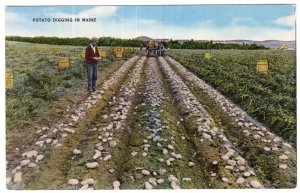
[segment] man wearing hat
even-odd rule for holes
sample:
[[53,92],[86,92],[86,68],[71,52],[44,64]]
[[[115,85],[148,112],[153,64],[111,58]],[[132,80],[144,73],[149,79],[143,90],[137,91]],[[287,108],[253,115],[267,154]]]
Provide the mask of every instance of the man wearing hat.
[[94,37],[91,39],[91,43],[90,45],[86,47],[85,53],[85,57],[87,65],[87,72],[88,86],[88,90],[89,92],[93,92],[96,91],[96,85],[98,66],[98,62],[100,59],[100,55],[97,48],[97,43],[98,39]]

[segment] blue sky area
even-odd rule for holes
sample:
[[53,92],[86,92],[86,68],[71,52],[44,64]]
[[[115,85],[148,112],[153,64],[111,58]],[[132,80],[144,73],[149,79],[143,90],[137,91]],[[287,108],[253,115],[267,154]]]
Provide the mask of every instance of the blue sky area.
[[[140,35],[152,36],[153,38],[218,39],[253,39],[257,40],[270,39],[291,40],[295,40],[295,10],[293,5],[198,5],[190,6],[183,5],[179,6],[87,6],[46,6],[24,7],[6,7],[6,35],[22,35],[22,31],[25,35],[42,35],[65,36],[94,36],[89,32],[85,32],[81,30],[75,33],[74,28],[79,27],[80,24],[64,24],[70,26],[61,26],[61,23],[48,23],[48,25],[32,23],[32,18],[37,17],[59,17],[72,16],[97,17],[97,23],[89,24],[94,26],[97,25],[99,36],[113,36],[127,38],[133,38]],[[84,27],[93,28],[87,24],[81,24]],[[12,30],[13,26],[21,31]],[[18,17],[22,18],[22,22],[17,20]],[[61,27],[61,31],[58,30],[57,27]],[[55,29],[51,33],[50,29]],[[125,25],[127,21],[129,25]]]
[[154,19],[158,20],[163,21],[164,24],[182,25],[187,26],[192,26],[196,23],[200,21],[212,20],[216,25],[220,26],[224,26],[229,24],[233,19],[238,18],[251,18],[258,23],[265,24],[269,24],[273,20],[283,16],[288,16],[294,13],[293,7],[289,5],[284,5],[278,6],[274,5],[270,6],[262,5],[258,6],[254,5],[208,5],[204,6],[162,6],[132,7],[124,7],[119,12],[121,16],[128,17],[135,17],[135,13],[139,17],[149,19]]

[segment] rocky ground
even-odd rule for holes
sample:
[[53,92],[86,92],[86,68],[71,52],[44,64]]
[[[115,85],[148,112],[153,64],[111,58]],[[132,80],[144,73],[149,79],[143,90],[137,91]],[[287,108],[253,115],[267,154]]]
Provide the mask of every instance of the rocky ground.
[[203,81],[184,68],[181,64],[169,57],[150,58],[135,56],[127,61],[99,86],[98,91],[90,95],[81,103],[66,109],[67,113],[63,119],[53,125],[47,125],[37,130],[35,140],[12,157],[7,160],[7,175],[6,182],[8,189],[154,189],[253,188],[291,188],[296,186],[296,153],[294,148],[249,116],[245,112]]

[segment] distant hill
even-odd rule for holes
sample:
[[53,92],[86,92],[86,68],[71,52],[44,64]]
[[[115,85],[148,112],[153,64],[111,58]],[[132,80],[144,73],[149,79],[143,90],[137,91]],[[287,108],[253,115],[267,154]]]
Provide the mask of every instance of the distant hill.
[[281,46],[281,45],[285,45],[289,48],[294,48],[295,50],[296,46],[296,42],[294,41],[285,41],[271,40],[267,40],[265,41],[261,41],[260,43],[265,46],[268,47],[273,48],[277,48]]
[[147,41],[153,40],[153,39],[146,36],[140,36],[136,38],[135,39],[135,40],[139,40],[149,42]]
[[[213,40],[214,43],[222,43],[227,44],[231,43],[238,44],[255,44],[264,46],[270,48],[278,48],[282,45],[286,45],[288,48],[292,48],[295,49],[296,47],[296,42],[294,41],[289,41],[271,40],[258,41],[248,40]],[[148,42],[149,41],[154,39],[152,38],[145,36],[140,36],[134,39],[139,40],[140,40]],[[155,39],[157,41],[163,41],[167,42],[171,39]],[[180,39],[179,42],[182,42],[189,41],[188,39]],[[208,40],[194,40],[197,41],[210,41]]]
[[148,42],[151,40],[155,40],[157,42],[161,42],[161,41],[165,42],[170,40],[168,39],[155,39],[145,36],[140,36],[136,38],[135,39],[135,40],[139,40],[143,41]]
[[262,45],[266,47],[273,48],[278,48],[282,45],[286,45],[289,48],[296,48],[296,42],[294,41],[289,41],[271,40],[260,41],[246,40],[217,40],[219,41],[214,41],[212,42],[219,43],[227,43],[246,44],[254,44],[254,43],[258,45]]

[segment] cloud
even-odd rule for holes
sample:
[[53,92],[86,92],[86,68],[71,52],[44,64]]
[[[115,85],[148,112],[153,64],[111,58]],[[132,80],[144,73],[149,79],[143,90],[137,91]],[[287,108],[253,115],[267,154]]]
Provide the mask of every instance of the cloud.
[[81,12],[79,15],[81,17],[89,17],[91,16],[104,18],[102,17],[110,17],[116,15],[116,13],[118,9],[118,7],[116,6],[98,6],[94,8],[86,11]]
[[24,19],[24,15],[9,11],[8,10],[5,14],[5,23],[20,23],[25,21]]
[[215,25],[215,22],[212,20],[206,20],[204,21],[203,21],[196,23],[196,26],[201,27],[210,27]]
[[234,18],[231,23],[231,25],[247,25],[252,24],[256,24],[258,23],[251,18],[247,17],[240,17],[238,18]]
[[49,13],[48,15],[51,17],[58,18],[76,18],[74,17],[81,18],[105,18],[110,17],[116,15],[117,9],[118,11],[118,6],[98,6],[91,9],[80,12],[77,14],[68,14],[60,12]]
[[[32,23],[30,19],[16,25],[12,22],[22,16],[20,14],[6,12],[11,15],[10,21],[6,21],[6,35],[35,36],[47,36],[70,37],[89,37],[98,36],[96,37],[108,36],[120,38],[134,38],[140,36],[148,36],[153,38],[184,39],[215,40],[228,40],[237,39],[260,40],[276,39],[279,40],[295,40],[295,28],[280,28],[268,25],[246,25],[247,21],[254,21],[250,18],[242,18],[234,20],[228,25],[224,26],[216,26],[213,21],[209,20],[197,23],[193,26],[179,26],[167,24],[161,22],[153,19],[135,18],[125,18],[117,17],[117,13],[118,7],[97,7],[75,14],[56,13],[52,16],[59,17],[97,17],[97,23],[82,23],[78,22],[68,23],[59,22],[41,23]],[[291,27],[291,17],[283,17],[276,20],[277,23],[288,23]]]
[[185,39],[213,40],[230,40],[237,39],[260,40],[266,40],[270,39],[285,40],[295,40],[295,31],[287,29],[277,29],[268,27],[254,26],[256,27],[237,25],[229,25],[227,26],[219,27],[215,26],[207,27],[196,27],[198,28],[191,27],[169,26],[156,26],[156,31],[147,31],[142,29],[138,32],[142,35],[146,35],[152,37],[162,38]]
[[295,27],[296,16],[295,15],[291,15],[289,16],[281,17],[273,21],[273,23],[277,24],[282,26]]
[[144,25],[155,25],[160,24],[160,22],[155,20],[147,19],[145,19],[141,18],[143,19],[138,19],[135,21],[139,24]]

